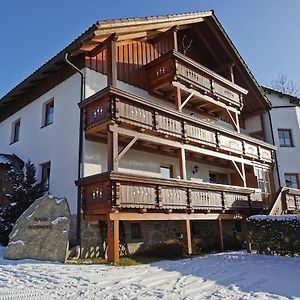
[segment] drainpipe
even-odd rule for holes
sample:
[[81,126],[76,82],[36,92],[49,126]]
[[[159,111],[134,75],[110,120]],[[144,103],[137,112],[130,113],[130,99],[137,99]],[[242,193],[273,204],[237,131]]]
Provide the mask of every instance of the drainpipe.
[[[268,112],[268,116],[270,125],[272,141],[275,146],[275,139],[273,130],[273,126],[272,121],[271,114],[270,112],[272,108],[271,108],[266,112]],[[279,186],[279,190],[281,190],[282,186],[281,187],[281,182],[280,178],[278,162],[277,158],[277,154],[275,150],[274,154],[275,152],[275,159],[276,169],[278,181]]]
[[[81,255],[81,209],[82,195],[82,191],[81,186],[77,186],[77,215],[76,238],[76,256],[80,257]],[[80,113],[79,136],[79,140],[78,163],[78,179],[79,181],[82,177],[82,173],[83,147],[83,117],[84,117],[82,109],[80,109]],[[81,103],[85,98],[85,77],[83,72],[71,62],[68,60],[69,53],[66,53],[64,58],[65,62],[69,65],[80,74],[81,78],[80,101]]]

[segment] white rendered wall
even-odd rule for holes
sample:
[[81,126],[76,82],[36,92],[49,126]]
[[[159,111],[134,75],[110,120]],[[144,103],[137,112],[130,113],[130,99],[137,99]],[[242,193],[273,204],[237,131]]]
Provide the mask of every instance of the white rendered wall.
[[245,122],[245,130],[247,134],[258,132],[262,130],[262,127],[260,115],[256,115],[246,119]]
[[[41,180],[41,169],[40,164],[51,161],[50,188],[48,192],[57,197],[67,197],[70,207],[72,213],[76,213],[77,191],[74,181],[77,179],[78,161],[79,113],[78,103],[80,99],[80,76],[75,74],[22,109],[7,119],[0,123],[0,153],[6,153],[15,154],[25,161],[29,159],[34,163],[37,168],[37,179]],[[54,97],[54,123],[41,129],[43,117],[43,104],[50,99]],[[20,138],[18,142],[10,145],[11,139],[12,123],[19,118],[21,119],[20,134]]]
[[[274,138],[277,149],[277,158],[280,178],[281,186],[285,186],[284,173],[296,173],[300,176],[300,132],[299,128],[300,120],[300,107],[280,108],[275,107],[282,106],[288,106],[293,105],[289,102],[289,98],[283,97],[279,97],[277,94],[273,93],[268,95],[268,97],[271,102],[273,107],[270,112],[272,121]],[[280,147],[278,133],[278,129],[291,129],[294,147]],[[266,123],[267,125],[267,116],[265,116]]]

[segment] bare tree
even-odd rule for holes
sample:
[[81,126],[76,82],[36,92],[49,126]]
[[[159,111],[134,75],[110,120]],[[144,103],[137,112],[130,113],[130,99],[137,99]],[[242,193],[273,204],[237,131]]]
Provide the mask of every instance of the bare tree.
[[288,75],[281,73],[279,73],[275,79],[271,81],[271,87],[275,90],[276,90],[285,94],[288,94],[294,96],[299,96],[300,94],[300,88],[298,84],[294,81],[289,78]]

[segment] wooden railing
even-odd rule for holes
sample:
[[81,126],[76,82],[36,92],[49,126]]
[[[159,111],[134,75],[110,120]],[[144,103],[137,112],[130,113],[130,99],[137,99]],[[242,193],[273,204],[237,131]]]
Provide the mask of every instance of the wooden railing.
[[194,89],[202,91],[218,100],[237,107],[240,109],[243,105],[242,99],[243,94],[247,94],[246,90],[230,81],[218,74],[198,63],[188,57],[177,51],[170,51],[145,66],[147,73],[150,92],[151,91],[158,89],[164,84],[176,80],[184,84],[189,87],[193,86]]
[[104,177],[101,174],[88,177],[81,180],[77,184],[82,186],[83,194],[83,209],[86,214],[95,214],[100,213],[109,208],[126,209],[139,209],[141,208],[159,210],[169,209],[182,210],[190,209],[197,210],[219,210],[262,209],[262,201],[258,201],[254,190],[249,188],[190,182],[176,179],[172,180],[156,178],[151,178],[125,174],[119,174],[113,173]]
[[243,155],[250,159],[254,159],[265,162],[272,162],[272,146],[268,144],[250,137],[207,122],[196,119],[181,113],[175,112],[168,108],[144,99],[126,93],[127,97],[123,96],[110,96],[95,98],[96,100],[81,104],[85,111],[85,130],[89,130],[96,127],[96,126],[109,120],[114,120],[128,126],[133,126],[152,131],[156,135],[169,136],[201,147],[204,145],[238,155]]

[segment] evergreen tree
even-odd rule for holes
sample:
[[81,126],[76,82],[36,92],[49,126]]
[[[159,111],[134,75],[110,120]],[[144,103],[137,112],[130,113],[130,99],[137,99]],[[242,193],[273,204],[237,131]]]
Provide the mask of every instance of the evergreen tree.
[[41,184],[37,184],[35,176],[36,172],[36,167],[29,161],[25,165],[23,169],[17,167],[13,167],[8,171],[7,176],[7,180],[11,187],[11,192],[6,195],[9,205],[3,209],[0,213],[0,223],[2,223],[2,226],[8,227],[11,229],[13,225],[23,212],[38,198],[42,196],[42,191]]

